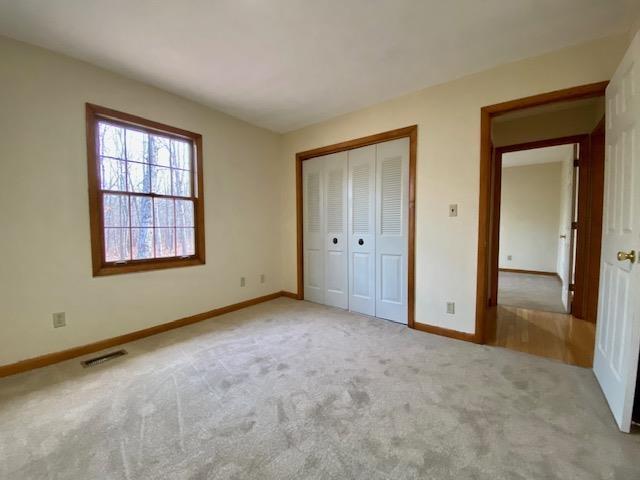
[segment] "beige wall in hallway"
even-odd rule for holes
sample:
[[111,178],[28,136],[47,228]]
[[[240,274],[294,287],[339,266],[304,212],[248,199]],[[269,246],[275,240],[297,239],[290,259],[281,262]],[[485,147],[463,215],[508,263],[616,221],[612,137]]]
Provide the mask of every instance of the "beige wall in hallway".
[[[67,57],[0,37],[0,130],[2,150],[0,168],[0,249],[3,253],[0,274],[0,365],[112,337],[280,290],[280,198],[281,172],[277,170],[280,136],[179,97]],[[203,134],[207,264],[203,266],[93,278],[90,252],[84,102],[95,103]],[[52,329],[52,311],[67,313],[67,327]],[[240,289],[239,276],[247,277],[247,286]],[[259,284],[259,274],[266,274],[266,284]]]
[[[628,44],[628,34],[600,40],[502,66],[398,98],[284,135],[282,152],[280,160],[283,173],[281,195],[283,233],[280,247],[284,289],[296,290],[296,237],[294,156],[297,152],[414,124],[418,124],[416,268],[416,321],[466,332],[474,332],[476,290],[480,128],[480,108],[486,105],[583,84],[606,80],[611,77]],[[459,204],[458,217],[448,218],[448,206],[451,202]],[[447,301],[456,301],[456,315],[446,315]]]
[[550,272],[557,273],[558,247],[558,233],[561,211],[561,176],[563,164],[569,161],[507,167],[502,169],[500,227],[499,267],[504,268]]
[[499,117],[493,121],[492,130],[492,137],[495,147],[536,141],[568,136],[591,133],[604,114],[604,98],[600,98],[597,103],[570,108],[563,110],[537,114],[501,122]]

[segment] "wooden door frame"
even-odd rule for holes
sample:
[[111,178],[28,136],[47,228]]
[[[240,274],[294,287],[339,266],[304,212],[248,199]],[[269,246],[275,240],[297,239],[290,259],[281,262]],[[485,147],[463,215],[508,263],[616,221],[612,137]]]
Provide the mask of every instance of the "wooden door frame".
[[408,267],[407,271],[408,279],[408,289],[407,296],[408,316],[407,320],[409,328],[415,328],[415,215],[417,139],[417,125],[410,126],[322,147],[304,151],[296,154],[296,209],[297,235],[297,299],[302,300],[304,296],[304,263],[303,240],[303,200],[302,177],[302,162],[312,158],[331,154],[402,138],[409,138],[410,142],[409,160],[408,239]]
[[600,274],[602,243],[604,195],[605,151],[605,118],[604,115],[590,135],[590,158],[591,162],[590,181],[593,188],[591,192],[590,218],[594,219],[598,218],[602,220],[598,223],[592,223],[590,231],[591,236],[589,243],[591,250],[588,256],[588,285],[585,291],[586,300],[585,311],[585,318],[592,323],[596,323],[599,292]]
[[486,335],[485,330],[490,310],[489,300],[490,298],[491,250],[493,231],[492,218],[495,184],[494,177],[496,173],[493,152],[491,122],[493,118],[516,110],[565,101],[604,96],[608,81],[595,83],[559,90],[487,106],[481,108],[480,133],[479,209],[478,222],[476,309],[475,336],[478,343],[484,343]]
[[586,277],[589,253],[590,209],[590,134],[575,135],[522,143],[498,147],[494,148],[494,184],[491,221],[490,270],[490,285],[489,306],[493,307],[497,305],[499,263],[501,191],[502,181],[502,156],[507,153],[555,146],[580,144],[580,159],[578,183],[578,199],[578,226],[576,238],[576,261],[574,267],[575,287],[571,313],[578,318],[583,318],[586,307],[586,299],[585,290],[588,282]]

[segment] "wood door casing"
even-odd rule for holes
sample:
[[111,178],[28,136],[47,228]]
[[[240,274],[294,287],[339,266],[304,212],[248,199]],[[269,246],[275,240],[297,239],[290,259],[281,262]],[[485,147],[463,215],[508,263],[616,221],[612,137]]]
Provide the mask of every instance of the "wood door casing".
[[605,145],[605,118],[603,117],[590,136],[591,181],[590,244],[590,253],[587,259],[588,263],[587,280],[584,319],[595,324],[597,320],[598,295],[600,276],[600,266],[602,242],[602,230],[604,187]]
[[553,91],[486,106],[480,109],[480,149],[478,230],[476,292],[476,318],[475,333],[469,338],[476,342],[485,343],[485,328],[490,316],[495,314],[495,309],[490,306],[492,257],[490,252],[492,237],[492,227],[491,218],[493,214],[492,201],[492,192],[495,187],[493,176],[493,162],[491,120],[498,116],[521,109],[562,102],[603,96],[609,81],[602,81]]
[[576,250],[574,270],[574,288],[571,309],[571,314],[577,318],[583,319],[585,315],[587,297],[585,293],[588,288],[587,284],[589,272],[589,266],[588,257],[592,252],[589,244],[591,235],[592,216],[590,211],[592,186],[591,181],[591,163],[589,135],[583,135],[579,141],[578,193],[578,199],[576,245]]

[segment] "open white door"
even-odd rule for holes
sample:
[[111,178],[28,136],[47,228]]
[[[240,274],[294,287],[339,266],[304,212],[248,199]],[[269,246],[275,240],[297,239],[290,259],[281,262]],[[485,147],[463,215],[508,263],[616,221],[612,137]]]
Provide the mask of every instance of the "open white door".
[[573,272],[574,242],[575,231],[572,227],[572,222],[576,221],[577,189],[576,181],[577,175],[577,167],[574,162],[577,157],[577,144],[574,144],[566,159],[562,162],[561,179],[561,199],[557,267],[557,271],[561,281],[562,287],[562,301],[566,312],[570,312],[571,304],[571,298],[570,283],[572,282]]
[[323,195],[324,190],[323,173],[324,166],[323,157],[303,161],[303,207],[304,211],[303,219],[304,283],[304,298],[312,302],[325,303],[324,287],[325,283],[324,234],[323,204],[324,200]]
[[[606,123],[605,188],[601,271],[599,293],[599,306],[594,365],[594,371],[620,429],[627,433],[630,429],[640,345],[640,270],[636,262],[640,243],[640,39],[637,34],[608,86],[606,94]],[[632,251],[636,257],[634,261]]]
[[377,144],[376,151],[376,235],[375,243],[376,257],[376,316],[397,322],[407,324],[408,300],[407,270],[408,266],[408,199],[409,177],[409,138],[400,139]]
[[349,310],[373,316],[375,316],[375,202],[375,173],[376,145],[371,145],[349,151],[349,259]]
[[340,152],[315,159],[320,161],[324,164],[325,180],[325,209],[326,213],[325,224],[325,303],[331,306],[348,309],[348,300],[347,217],[347,152]]

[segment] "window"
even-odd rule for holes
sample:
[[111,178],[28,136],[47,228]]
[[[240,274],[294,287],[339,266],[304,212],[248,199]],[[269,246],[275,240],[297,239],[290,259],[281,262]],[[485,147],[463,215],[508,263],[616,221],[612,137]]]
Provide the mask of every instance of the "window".
[[201,135],[186,131],[87,103],[87,136],[93,271],[95,276],[201,264],[205,263],[204,248],[204,219],[202,185],[202,146]]

